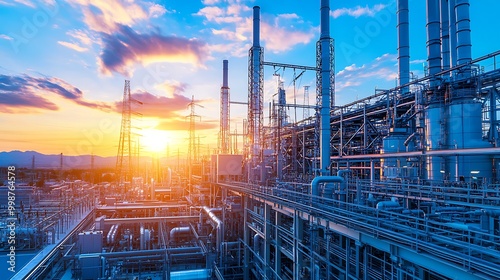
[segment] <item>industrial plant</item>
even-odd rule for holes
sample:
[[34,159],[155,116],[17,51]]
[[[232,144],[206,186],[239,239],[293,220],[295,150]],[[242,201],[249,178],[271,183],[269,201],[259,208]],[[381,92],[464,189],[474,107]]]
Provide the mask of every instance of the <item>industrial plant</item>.
[[[391,89],[379,89],[372,95],[344,105],[335,103],[335,43],[330,34],[330,0],[321,0],[319,4],[320,32],[316,47],[316,61],[308,65],[268,61],[260,41],[260,6],[253,7],[253,40],[248,55],[248,101],[236,102],[230,96],[230,60],[221,61],[220,126],[216,153],[202,157],[196,147],[195,122],[195,99],[190,103],[188,159],[184,169],[156,165],[156,175],[144,175],[137,171],[131,121],[135,101],[130,94],[130,81],[125,81],[121,129],[117,158],[115,182],[95,183],[81,181],[63,182],[52,186],[48,194],[27,186],[18,188],[18,208],[17,249],[44,250],[17,272],[13,279],[326,279],[500,279],[500,150],[498,105],[500,98],[500,69],[486,70],[481,64],[497,60],[500,51],[473,59],[469,11],[469,0],[425,0],[420,5],[426,5],[427,63],[425,76],[417,78],[410,71],[410,41],[409,0],[397,0],[397,25],[393,30],[398,39],[397,51],[398,85]],[[269,111],[269,123],[264,118],[264,70],[266,66],[316,74],[316,103],[299,105],[287,101],[285,88],[279,83]],[[244,105],[248,111],[243,132],[234,133],[230,126],[232,106]],[[6,213],[0,229],[2,249],[7,250],[9,233]],[[287,109],[294,107],[313,111],[294,120],[287,115]],[[234,147],[239,141],[243,152]]]

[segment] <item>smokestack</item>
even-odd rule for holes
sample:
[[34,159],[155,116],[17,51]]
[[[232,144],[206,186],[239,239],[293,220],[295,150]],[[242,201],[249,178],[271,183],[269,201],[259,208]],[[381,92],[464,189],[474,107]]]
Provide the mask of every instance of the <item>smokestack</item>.
[[228,60],[223,60],[223,87],[226,88],[228,87]]
[[450,46],[449,42],[450,38],[449,34],[449,13],[448,0],[440,0],[441,18],[441,39],[442,47],[441,45],[442,63],[442,70],[448,70],[450,67]]
[[[429,75],[432,76],[441,71],[441,53],[440,30],[440,23],[439,21],[440,17],[439,0],[427,0],[427,41],[428,65]],[[433,77],[430,81],[431,88],[436,87],[438,84],[437,77]]]
[[[397,5],[397,14],[398,48],[398,56],[399,78],[399,86],[406,84],[410,82],[410,73],[409,69],[410,65],[409,44],[409,17],[408,0],[398,0]],[[401,91],[408,92],[408,88],[406,87]]]
[[[456,33],[457,47],[456,45],[457,53],[457,65],[469,64],[472,60],[471,47],[471,35],[469,11],[470,5],[468,0],[456,0],[455,10],[456,16]],[[470,66],[468,66],[459,70],[463,78],[469,78],[471,75],[470,70]]]
[[253,47],[260,47],[260,7],[258,6],[254,6],[253,9]]
[[223,85],[221,89],[221,106],[220,111],[221,109],[220,130],[220,150],[222,154],[228,154],[230,151],[229,147],[230,137],[229,109],[229,98],[228,75],[228,60],[223,60]]
[[332,71],[332,59],[333,53],[331,53],[331,48],[332,42],[330,36],[330,14],[329,16],[330,11],[329,0],[321,0],[321,6],[320,10],[321,14],[320,35],[320,47],[321,52],[320,56],[321,62],[317,65],[321,65],[321,97],[320,120],[320,169],[321,175],[328,175],[328,169],[330,162],[330,110],[332,105],[331,100],[332,89],[333,83],[331,69]]
[[261,81],[263,74],[263,50],[260,46],[260,7],[256,6],[253,9],[253,45],[249,52],[249,67],[248,116],[248,132],[250,145],[249,161],[249,181],[258,180],[258,170],[254,170],[262,160],[262,153],[263,151],[261,146],[263,123],[263,86]]

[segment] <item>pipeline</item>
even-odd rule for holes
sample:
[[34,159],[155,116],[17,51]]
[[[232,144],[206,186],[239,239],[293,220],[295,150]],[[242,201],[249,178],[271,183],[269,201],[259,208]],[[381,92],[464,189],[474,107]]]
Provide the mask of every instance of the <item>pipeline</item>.
[[217,232],[216,243],[216,251],[219,252],[220,250],[220,246],[222,243],[222,236],[223,222],[211,211],[213,210],[207,207],[208,206],[203,206],[202,208],[217,226],[216,227]]
[[174,239],[177,234],[183,234],[190,233],[191,229],[189,226],[185,226],[187,227],[176,227],[171,229],[170,234],[170,239]]
[[344,181],[343,177],[337,176],[320,176],[314,178],[311,183],[311,194],[314,196],[319,196],[319,184],[322,183],[343,183]]

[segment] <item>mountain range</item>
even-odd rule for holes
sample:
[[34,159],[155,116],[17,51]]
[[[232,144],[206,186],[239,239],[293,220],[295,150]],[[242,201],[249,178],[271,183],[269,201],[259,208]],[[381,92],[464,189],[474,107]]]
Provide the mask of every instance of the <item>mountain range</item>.
[[[0,152],[0,166],[6,166],[13,165],[19,168],[25,167],[28,168],[32,168],[33,161],[33,157],[35,168],[59,168],[61,163],[61,154],[49,155],[44,154],[34,151],[24,151],[13,150],[15,151],[4,152]],[[62,158],[64,169],[79,168],[90,168],[92,155],[67,156],[63,155]],[[116,157],[114,156],[108,157],[94,156],[94,167],[114,167],[116,163]]]

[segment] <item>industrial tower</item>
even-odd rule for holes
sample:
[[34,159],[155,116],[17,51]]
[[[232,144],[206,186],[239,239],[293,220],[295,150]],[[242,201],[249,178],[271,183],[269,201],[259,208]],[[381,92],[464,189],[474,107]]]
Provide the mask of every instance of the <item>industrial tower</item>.
[[131,103],[132,101],[130,91],[130,80],[125,80],[123,99],[122,106],[122,119],[118,151],[116,165],[117,178],[120,184],[131,179],[132,171],[132,158],[131,135]]
[[230,114],[229,109],[229,99],[230,101],[228,82],[228,60],[223,60],[223,84],[220,91],[221,106],[220,109],[221,110],[220,115],[220,137],[219,135],[220,140],[219,145],[221,154],[228,154],[230,150],[230,127],[229,118]]

